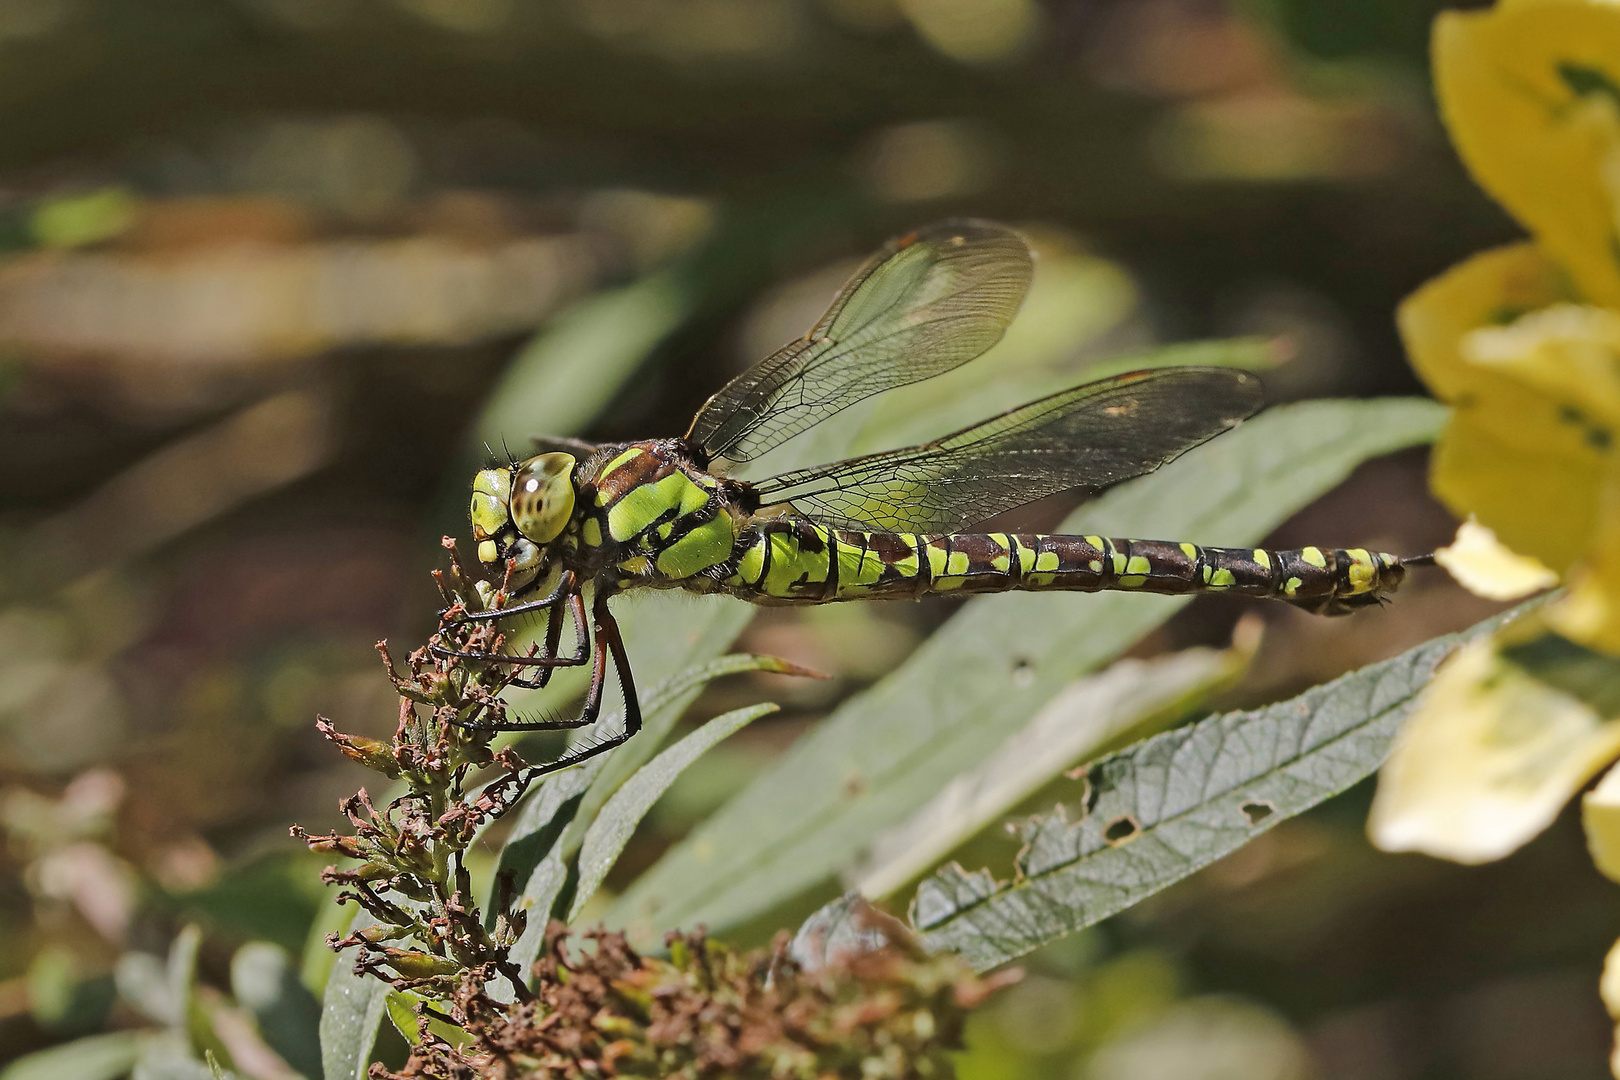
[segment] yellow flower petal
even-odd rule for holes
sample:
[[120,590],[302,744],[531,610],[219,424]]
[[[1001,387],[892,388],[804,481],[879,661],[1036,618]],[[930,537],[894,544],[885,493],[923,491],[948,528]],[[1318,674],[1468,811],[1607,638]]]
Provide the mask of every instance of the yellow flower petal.
[[1560,272],[1530,245],[1520,244],[1477,255],[1423,286],[1400,306],[1397,322],[1416,369],[1438,397],[1457,407],[1433,457],[1431,483],[1437,495],[1459,516],[1476,515],[1508,548],[1532,556],[1556,572],[1566,572],[1592,549],[1600,490],[1617,452],[1609,410],[1620,410],[1620,375],[1607,350],[1620,346],[1620,317],[1600,309],[1572,306]]
[[[1620,721],[1603,719],[1583,701],[1551,687],[1502,654],[1499,647],[1520,642],[1525,631],[1518,624],[1494,639],[1470,643],[1449,660],[1426,690],[1381,773],[1367,829],[1375,844],[1388,851],[1415,850],[1465,863],[1488,861],[1510,853],[1544,829],[1589,777],[1620,754]],[[1534,634],[1536,622],[1522,619]]]
[[1509,548],[1533,557],[1561,575],[1587,555],[1595,535],[1599,495],[1605,471],[1599,458],[1559,421],[1557,406],[1522,389],[1517,397],[1483,395],[1458,408],[1446,425],[1431,460],[1431,486],[1437,496],[1459,516],[1474,514]]
[[1497,372],[1481,371],[1462,356],[1463,336],[1481,327],[1507,325],[1528,312],[1574,299],[1567,277],[1532,244],[1522,243],[1478,253],[1425,284],[1402,302],[1397,311],[1397,324],[1415,370],[1439,399],[1448,403],[1478,392],[1481,380],[1499,379],[1510,393],[1515,385]]
[[[1595,788],[1582,797],[1582,818],[1589,850],[1598,869],[1611,879],[1620,882],[1620,766],[1609,770]],[[1613,1013],[1620,1007],[1620,998],[1612,999],[1607,987],[1604,995]],[[1613,989],[1620,992],[1620,981]],[[1606,970],[1605,983],[1610,977]],[[1615,977],[1620,980],[1620,971]]]
[[[1617,942],[1606,955],[1600,980],[1600,995],[1612,1020],[1620,1021],[1620,942]],[[1616,1040],[1611,1053],[1610,1063],[1611,1071],[1615,1076],[1620,1077],[1620,1024],[1616,1026]]]
[[1521,598],[1556,584],[1558,576],[1535,559],[1517,554],[1500,543],[1490,529],[1471,518],[1459,527],[1453,544],[1438,549],[1435,553],[1436,561],[1467,589],[1477,595],[1490,599],[1503,601]]
[[1600,524],[1589,557],[1573,576],[1569,594],[1547,610],[1546,617],[1550,625],[1566,636],[1592,649],[1620,658],[1620,465],[1610,471],[1605,487]]
[[1477,328],[1465,335],[1459,347],[1465,359],[1478,366],[1499,371],[1563,403],[1566,422],[1582,428],[1581,435],[1603,450],[1615,443],[1615,426],[1620,425],[1620,328],[1620,312],[1583,305],[1559,304],[1526,314],[1509,325]]
[[1556,261],[1568,268],[1588,300],[1620,307],[1620,262],[1616,261],[1617,220],[1614,178],[1620,171],[1620,5],[1584,0],[1556,2],[1519,3],[1481,12],[1444,12],[1436,20],[1433,41],[1435,77],[1442,112],[1457,149],[1478,182],[1532,232]]

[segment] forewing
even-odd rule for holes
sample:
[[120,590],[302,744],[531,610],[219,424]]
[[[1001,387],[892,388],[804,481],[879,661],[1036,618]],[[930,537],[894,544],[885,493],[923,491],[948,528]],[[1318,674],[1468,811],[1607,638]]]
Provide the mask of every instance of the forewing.
[[943,222],[892,241],[845,283],[830,309],[809,333],[741,374],[714,395],[697,414],[686,438],[711,456],[737,462],[750,460],[847,407],[876,393],[939,375],[977,357],[998,341],[1022,302],[1033,268],[1025,241],[1009,229],[991,222],[959,220]]
[[930,443],[779,475],[755,485],[762,505],[791,503],[796,513],[846,529],[934,533],[953,532],[1041,497],[1076,488],[1094,491],[1153,470],[1253,414],[1264,403],[1260,381],[1252,374],[1229,368],[1184,367],[1135,372],[1059,392]]

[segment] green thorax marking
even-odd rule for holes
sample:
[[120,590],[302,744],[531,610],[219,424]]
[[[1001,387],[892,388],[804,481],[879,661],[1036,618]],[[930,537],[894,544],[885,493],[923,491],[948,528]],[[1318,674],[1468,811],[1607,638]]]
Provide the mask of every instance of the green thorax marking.
[[581,539],[588,548],[607,549],[622,571],[635,577],[680,580],[729,560],[735,540],[734,518],[717,490],[719,482],[654,444],[635,444],[615,454],[596,473],[594,507],[581,529]]

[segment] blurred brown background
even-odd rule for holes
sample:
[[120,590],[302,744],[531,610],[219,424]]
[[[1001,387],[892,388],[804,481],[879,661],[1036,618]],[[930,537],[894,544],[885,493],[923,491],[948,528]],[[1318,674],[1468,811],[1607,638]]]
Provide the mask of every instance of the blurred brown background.
[[[314,735],[316,711],[366,734],[391,730],[394,701],[371,646],[385,636],[407,651],[431,626],[439,535],[465,532],[464,488],[483,441],[564,426],[599,438],[675,434],[723,379],[807,325],[854,260],[896,231],[954,213],[1000,218],[1026,229],[1042,255],[1043,349],[1064,365],[1169,341],[1263,335],[1286,362],[1266,375],[1275,398],[1418,393],[1392,330],[1393,305],[1426,277],[1515,230],[1463,175],[1434,116],[1424,59],[1433,4],[1374,0],[306,0],[0,0],[0,830],[0,1058],[131,1020],[113,1000],[109,971],[125,949],[160,951],[187,920],[206,928],[205,975],[251,937],[302,949],[323,895],[312,862],[285,836],[290,821],[321,827],[362,778]],[[1364,791],[1282,829],[1143,909],[1036,958],[1029,979],[980,1020],[964,1077],[1579,1077],[1604,1075],[1607,1028],[1595,995],[1599,959],[1620,923],[1568,820],[1507,863],[1475,871],[1372,853],[1360,835]],[[713,690],[704,710],[773,695],[790,708],[704,760],[671,792],[615,875],[620,885],[839,697],[879,676],[951,609],[943,604],[761,618],[748,641],[835,674],[811,689],[762,680]],[[1377,631],[1273,611],[1255,671],[1229,704],[1267,701],[1480,617],[1487,608],[1434,581],[1415,587]],[[1421,454],[1376,461],[1272,538],[1421,550],[1445,540],[1452,524],[1424,493]],[[1226,640],[1237,606],[1198,603],[1138,651]],[[513,396],[511,374],[543,350],[576,349],[582,369],[543,395]],[[615,316],[568,321],[595,302]]]

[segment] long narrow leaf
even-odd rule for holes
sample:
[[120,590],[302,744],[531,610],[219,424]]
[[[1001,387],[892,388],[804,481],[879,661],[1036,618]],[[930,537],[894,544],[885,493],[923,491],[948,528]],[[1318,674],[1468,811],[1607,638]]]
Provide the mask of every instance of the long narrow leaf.
[[1149,739],[1099,763],[1089,773],[1096,803],[1078,824],[1069,824],[1061,811],[1033,819],[1025,828],[1014,882],[997,883],[986,870],[971,875],[952,865],[922,883],[913,906],[913,919],[929,949],[956,951],[982,971],[1118,912],[1249,842],[1254,836],[1348,788],[1382,764],[1394,736],[1439,664],[1464,642],[1490,632],[1504,620],[1499,616],[1459,634],[1434,639],[1390,660],[1371,665],[1284,702],[1256,710],[1221,715]]
[[[543,940],[544,923],[553,915],[575,864],[574,859],[599,808],[588,805],[589,797],[612,758],[603,755],[546,779],[538,796],[524,804],[501,856],[500,871],[524,882],[518,906],[529,913],[529,925],[512,952],[521,969],[533,961]],[[740,654],[718,658],[662,683],[647,694],[643,705],[646,727],[666,731],[709,681],[722,676],[749,671],[808,674],[806,670],[774,657]]]
[[[656,941],[661,928],[707,924],[712,931],[730,927],[831,879],[880,831],[907,817],[953,778],[980,762],[1069,682],[1111,660],[1186,602],[1175,598],[1113,593],[1093,595],[1023,594],[975,599],[918,650],[900,670],[838,710],[644,875],[611,910],[608,921],[630,927],[642,942]],[[1253,543],[1368,457],[1427,441],[1437,430],[1444,411],[1426,400],[1312,402],[1274,409],[1152,475],[1112,490],[1064,524],[1071,530],[1233,544]]]
[[[371,975],[356,975],[353,971],[354,948],[341,953],[329,976],[325,989],[319,1029],[324,1080],[365,1080],[381,1022],[386,1014],[387,984]],[[357,928],[371,923],[370,917],[362,912],[352,924]]]
[[0,1070],[0,1080],[110,1080],[127,1075],[136,1061],[149,1034],[130,1031],[120,1031],[87,1037],[16,1058]]
[[690,290],[667,272],[580,300],[553,320],[508,366],[475,428],[476,438],[498,446],[504,438],[518,457],[527,455],[530,436],[575,434],[591,421],[662,340],[672,333],[690,313],[694,302]]
[[681,773],[706,751],[758,718],[779,709],[774,703],[764,703],[732,711],[712,719],[697,730],[666,749],[639,770],[612,795],[585,833],[578,860],[579,880],[568,919],[573,922],[599,887],[641,820]]

